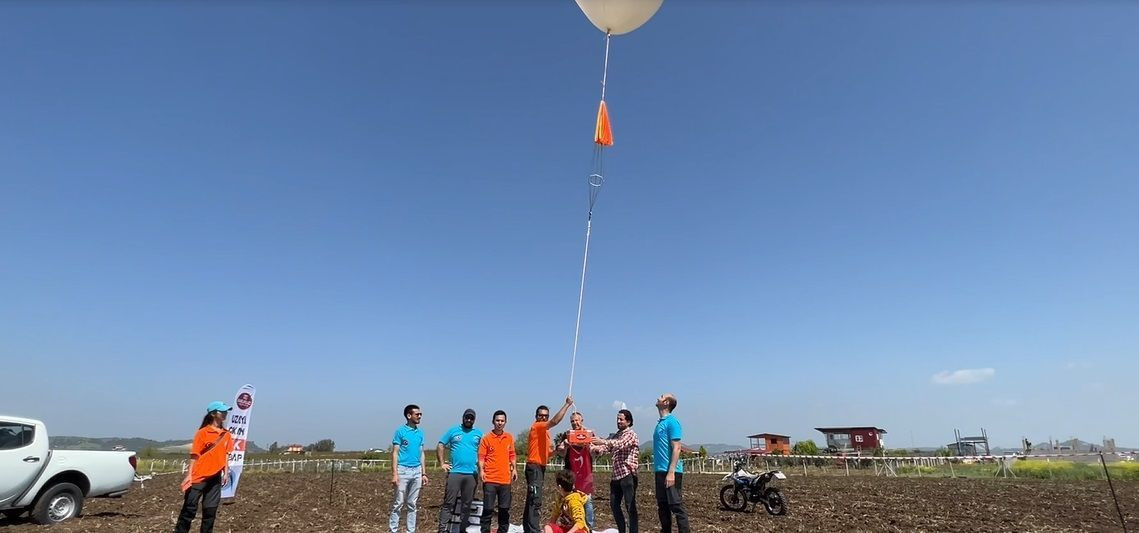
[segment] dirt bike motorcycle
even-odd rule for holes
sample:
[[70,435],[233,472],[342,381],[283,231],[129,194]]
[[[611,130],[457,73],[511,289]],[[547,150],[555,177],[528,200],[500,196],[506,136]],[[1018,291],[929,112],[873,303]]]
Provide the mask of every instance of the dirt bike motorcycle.
[[737,461],[733,468],[733,472],[725,476],[722,480],[719,498],[722,505],[729,510],[738,511],[745,511],[750,504],[762,503],[766,511],[771,515],[784,515],[787,511],[786,501],[779,488],[768,486],[774,480],[786,480],[786,475],[777,470],[764,472],[760,474],[752,474],[744,470],[744,461]]

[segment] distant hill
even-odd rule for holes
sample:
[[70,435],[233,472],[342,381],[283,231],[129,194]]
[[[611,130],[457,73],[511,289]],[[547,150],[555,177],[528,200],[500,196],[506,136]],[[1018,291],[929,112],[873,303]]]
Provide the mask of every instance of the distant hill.
[[[107,437],[101,438],[67,436],[53,436],[48,439],[51,449],[72,450],[113,450],[118,445],[130,451],[140,452],[149,448],[153,448],[160,453],[181,453],[188,452],[190,440],[174,440],[158,441],[150,439],[140,438]],[[252,441],[248,441],[247,446],[247,453],[263,453],[267,451],[259,447]]]
[[[1083,453],[1090,453],[1099,452],[1103,450],[1103,445],[1095,443],[1083,441],[1079,439],[1070,439],[1063,441],[1057,441],[1052,443],[1046,442],[1033,444],[1032,449],[1033,452],[1052,452],[1057,451]],[[1130,452],[1135,449],[1116,445],[1116,451],[1121,452]]]
[[746,449],[745,446],[717,443],[704,443],[702,444],[694,444],[690,447],[698,449],[702,446],[705,448],[709,455],[713,455],[735,451]]

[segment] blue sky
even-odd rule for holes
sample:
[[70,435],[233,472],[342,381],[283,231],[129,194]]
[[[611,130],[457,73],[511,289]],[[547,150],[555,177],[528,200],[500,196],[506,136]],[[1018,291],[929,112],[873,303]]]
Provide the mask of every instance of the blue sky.
[[[7,3],[0,30],[0,354],[5,366],[0,412],[44,418],[53,433],[188,438],[208,401],[229,398],[246,381],[259,387],[251,434],[261,444],[335,439],[343,449],[388,443],[406,402],[422,405],[429,439],[457,421],[463,408],[509,411],[514,432],[526,426],[537,403],[557,404],[567,391],[593,124],[604,40],[571,2],[174,3]],[[616,137],[596,218],[575,395],[591,426],[610,428],[615,401],[635,409],[641,435],[649,435],[656,395],[674,390],[689,442],[743,443],[746,434],[763,431],[817,439],[816,425],[876,425],[888,429],[890,446],[937,445],[984,426],[998,445],[1074,436],[1139,445],[1134,377],[1139,371],[1139,217],[1138,6],[1125,2],[668,2],[645,27],[613,41],[608,99]]]

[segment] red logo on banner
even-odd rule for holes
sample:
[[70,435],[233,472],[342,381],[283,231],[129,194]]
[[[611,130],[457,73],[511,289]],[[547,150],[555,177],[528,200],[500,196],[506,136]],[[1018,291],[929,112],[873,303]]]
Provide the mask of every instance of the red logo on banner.
[[242,410],[246,410],[250,408],[253,403],[253,399],[251,395],[245,392],[240,393],[236,400],[237,407]]
[[238,451],[242,452],[246,451],[246,447],[247,439],[240,439],[235,441],[234,446],[234,451]]

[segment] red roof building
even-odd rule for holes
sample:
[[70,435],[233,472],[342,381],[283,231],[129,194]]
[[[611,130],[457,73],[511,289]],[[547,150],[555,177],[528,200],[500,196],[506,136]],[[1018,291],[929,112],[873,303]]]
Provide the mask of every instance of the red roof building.
[[760,433],[748,436],[750,443],[750,448],[744,451],[750,455],[791,455],[791,445],[790,436],[767,433]]
[[827,448],[841,452],[868,452],[880,447],[885,448],[884,436],[887,430],[870,426],[872,427],[840,427],[814,428],[818,431],[822,432],[825,436]]

